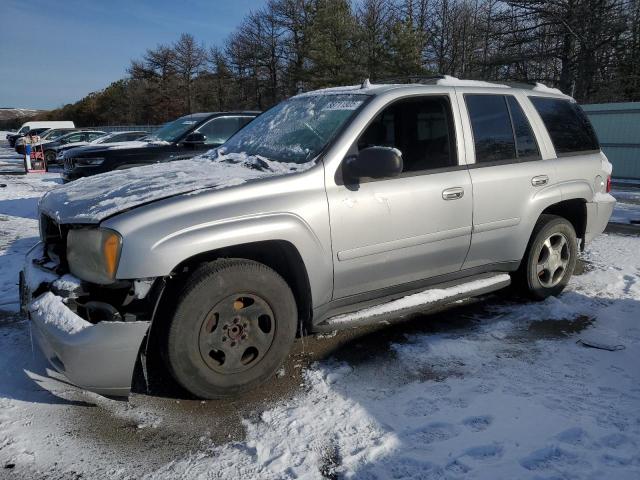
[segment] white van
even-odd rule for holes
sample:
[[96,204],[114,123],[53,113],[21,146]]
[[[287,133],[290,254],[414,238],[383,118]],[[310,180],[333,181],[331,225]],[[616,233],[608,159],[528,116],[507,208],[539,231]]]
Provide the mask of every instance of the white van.
[[36,128],[75,128],[75,125],[73,121],[30,121],[24,123],[20,128],[16,134],[26,134],[30,130]]

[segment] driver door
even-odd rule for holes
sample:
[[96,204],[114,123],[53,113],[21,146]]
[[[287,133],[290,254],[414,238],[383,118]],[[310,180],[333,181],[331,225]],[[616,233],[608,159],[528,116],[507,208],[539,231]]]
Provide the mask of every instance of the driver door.
[[453,115],[454,98],[447,94],[415,96],[397,100],[381,110],[364,130],[351,148],[350,155],[370,146],[394,147],[402,152],[403,171],[398,177],[360,180],[357,185],[327,185],[334,264],[334,299],[400,286],[418,287],[421,280],[460,270],[470,245],[472,218],[472,196],[470,176],[464,163],[459,157],[456,138],[456,125],[460,120]]

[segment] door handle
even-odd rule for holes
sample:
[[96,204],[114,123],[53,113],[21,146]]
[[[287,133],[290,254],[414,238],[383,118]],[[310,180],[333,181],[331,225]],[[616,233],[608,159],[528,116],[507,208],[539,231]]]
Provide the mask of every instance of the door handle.
[[534,186],[540,186],[545,185],[548,183],[549,179],[547,175],[540,175],[533,177],[531,180],[531,184]]
[[462,198],[464,195],[464,191],[463,187],[452,187],[454,188],[449,188],[442,191],[442,198],[445,200],[454,200]]

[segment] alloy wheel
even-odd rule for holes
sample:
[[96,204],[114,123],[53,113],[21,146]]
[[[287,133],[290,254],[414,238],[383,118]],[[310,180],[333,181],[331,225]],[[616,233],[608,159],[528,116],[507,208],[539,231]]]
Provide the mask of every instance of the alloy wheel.
[[551,288],[560,283],[566,271],[570,261],[570,249],[567,239],[563,233],[553,233],[544,241],[540,252],[538,256],[536,267],[537,276],[542,286],[546,288]]

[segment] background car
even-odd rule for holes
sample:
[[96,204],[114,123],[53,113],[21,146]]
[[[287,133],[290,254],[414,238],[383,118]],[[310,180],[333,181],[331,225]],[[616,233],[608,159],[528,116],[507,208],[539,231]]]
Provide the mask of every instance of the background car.
[[63,156],[64,170],[62,174],[63,181],[67,182],[79,178],[118,169],[129,168],[146,164],[191,158],[205,151],[221,145],[235,133],[256,117],[260,113],[253,111],[196,113],[185,116],[166,124],[160,129],[147,137],[142,141],[114,146],[104,145],[91,145],[67,151]]
[[34,128],[29,130],[24,133],[18,133],[6,136],[11,146],[15,147],[17,140],[24,137],[28,134],[39,135],[45,132],[50,129],[47,127],[40,127]]
[[50,164],[55,163],[59,148],[72,143],[76,144],[75,146],[85,145],[94,140],[106,134],[104,131],[86,130],[78,130],[64,135],[53,141],[48,143],[42,144],[44,151],[45,160]]
[[[62,136],[72,132],[76,129],[70,128],[53,128],[45,131],[39,136],[40,140],[37,144],[42,144],[48,142],[54,141]],[[22,155],[25,153],[25,137],[18,138],[15,142],[15,151]]]
[[105,134],[89,142],[78,142],[59,146],[56,161],[56,163],[62,163],[64,160],[64,156],[65,152],[74,148],[78,148],[83,146],[100,145],[119,143],[124,143],[139,140],[149,136],[149,132],[143,131],[126,131],[122,132],[114,132]]
[[6,137],[11,147],[14,147],[17,139],[25,136],[29,131],[39,130],[40,133],[48,129],[61,128],[75,128],[75,125],[73,121],[28,121],[23,124],[17,132],[7,134]]

